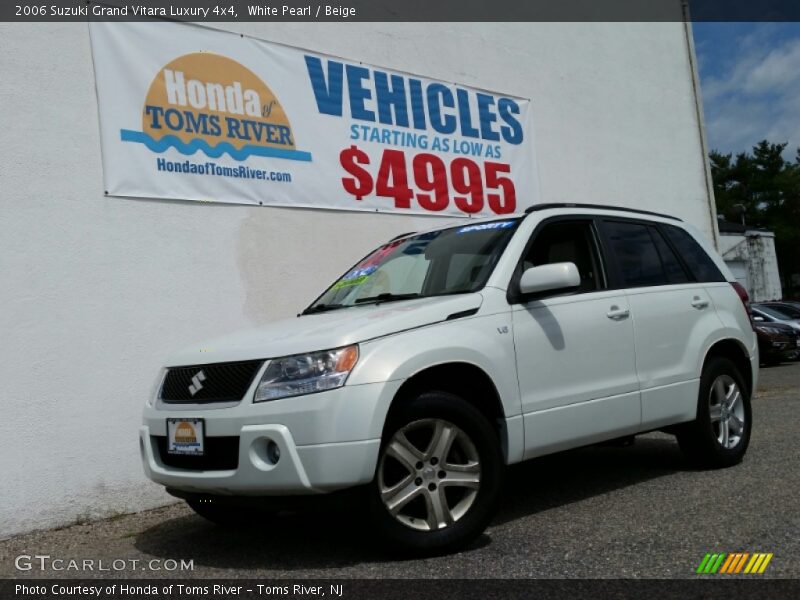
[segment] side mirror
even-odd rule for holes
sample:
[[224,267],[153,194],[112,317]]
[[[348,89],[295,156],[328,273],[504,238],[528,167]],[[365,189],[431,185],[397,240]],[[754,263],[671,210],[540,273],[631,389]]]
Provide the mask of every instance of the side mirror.
[[581,282],[579,272],[575,264],[571,262],[564,262],[537,266],[527,269],[522,275],[519,285],[521,295],[548,291],[567,290],[579,287]]
[[765,320],[762,316],[758,316],[757,315],[753,316],[753,321],[756,322],[764,322]]

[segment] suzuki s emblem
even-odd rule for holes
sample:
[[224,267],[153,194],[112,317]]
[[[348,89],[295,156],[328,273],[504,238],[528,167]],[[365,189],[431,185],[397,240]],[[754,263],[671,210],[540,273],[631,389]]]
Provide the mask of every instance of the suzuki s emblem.
[[202,382],[206,380],[206,377],[203,370],[199,370],[192,378],[192,384],[188,388],[192,397],[203,388]]

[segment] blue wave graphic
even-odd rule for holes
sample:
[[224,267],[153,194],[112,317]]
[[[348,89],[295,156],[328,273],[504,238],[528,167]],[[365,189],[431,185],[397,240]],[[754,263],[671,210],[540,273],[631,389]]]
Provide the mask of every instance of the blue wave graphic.
[[121,141],[142,143],[153,152],[162,153],[173,146],[180,153],[189,156],[201,151],[211,158],[219,158],[226,153],[239,162],[251,156],[257,156],[310,162],[312,158],[311,153],[303,151],[282,149],[255,145],[246,145],[239,149],[227,142],[220,142],[216,146],[212,146],[202,139],[194,139],[187,144],[174,135],[166,135],[155,141],[151,136],[143,132],[124,129],[120,129]]

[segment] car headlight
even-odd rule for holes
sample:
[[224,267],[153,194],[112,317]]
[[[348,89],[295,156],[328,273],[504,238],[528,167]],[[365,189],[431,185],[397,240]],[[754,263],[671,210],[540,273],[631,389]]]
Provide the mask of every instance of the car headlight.
[[146,400],[146,404],[149,406],[153,406],[160,395],[164,380],[166,376],[167,368],[161,368],[157,377],[151,388],[150,394]]
[[358,359],[358,345],[354,345],[337,349],[290,356],[271,360],[256,390],[254,402],[259,402],[335,389],[343,385]]
[[759,328],[762,332],[769,334],[776,335],[782,333],[779,329],[767,326],[763,326]]

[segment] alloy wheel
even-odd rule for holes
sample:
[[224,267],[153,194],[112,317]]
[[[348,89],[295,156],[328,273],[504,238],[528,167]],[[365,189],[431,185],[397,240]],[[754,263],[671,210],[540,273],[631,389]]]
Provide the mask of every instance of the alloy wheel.
[[741,390],[733,378],[728,375],[719,375],[711,387],[709,407],[710,413],[710,420],[718,441],[722,447],[729,450],[735,448],[741,441],[745,428],[745,413]]
[[475,446],[466,433],[451,422],[441,419],[429,418],[411,422],[396,432],[382,451],[378,472],[378,482],[381,499],[386,509],[397,521],[415,530],[432,531],[443,529],[453,524],[465,515],[473,504],[480,488],[481,468],[479,456]]

